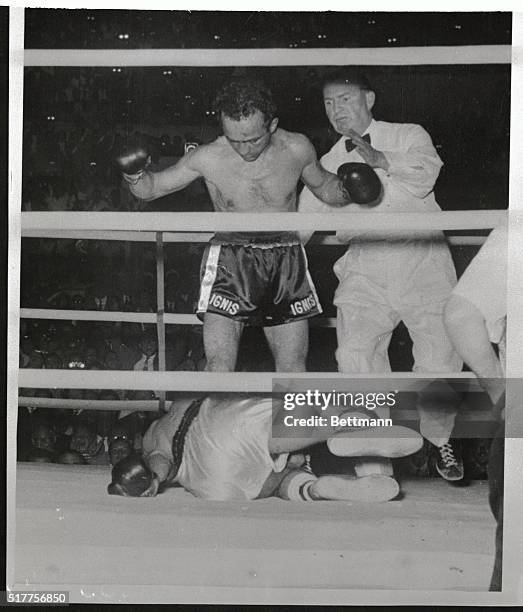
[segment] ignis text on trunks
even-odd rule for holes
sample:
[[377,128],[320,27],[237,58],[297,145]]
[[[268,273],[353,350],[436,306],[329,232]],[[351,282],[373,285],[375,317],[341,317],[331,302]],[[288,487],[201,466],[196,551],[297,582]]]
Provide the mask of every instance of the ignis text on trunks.
[[210,304],[214,307],[224,311],[231,315],[236,315],[239,309],[239,304],[230,299],[217,294],[213,293],[210,298]]
[[303,299],[293,302],[290,307],[291,311],[293,315],[300,315],[309,312],[314,309],[318,305],[314,297],[315,296],[310,295]]

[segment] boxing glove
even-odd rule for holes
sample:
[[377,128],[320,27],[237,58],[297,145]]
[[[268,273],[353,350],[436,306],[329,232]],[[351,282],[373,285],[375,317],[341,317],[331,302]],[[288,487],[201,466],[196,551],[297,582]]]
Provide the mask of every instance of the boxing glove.
[[139,144],[129,145],[123,149],[119,155],[115,159],[116,165],[121,172],[128,175],[140,175],[147,167],[150,163],[150,154],[144,146]]
[[336,172],[343,185],[344,190],[346,191],[351,201],[355,203],[370,206],[376,206],[379,202],[382,191],[382,185],[378,176],[372,167],[365,163],[352,162],[341,165]]

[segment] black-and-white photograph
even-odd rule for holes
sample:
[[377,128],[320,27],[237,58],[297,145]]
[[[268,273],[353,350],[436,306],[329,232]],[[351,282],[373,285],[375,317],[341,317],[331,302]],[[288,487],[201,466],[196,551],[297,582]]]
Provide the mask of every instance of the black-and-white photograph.
[[11,7],[24,58],[19,73],[19,179],[9,210],[20,221],[10,281],[17,309],[10,345],[10,378],[17,403],[8,406],[16,497],[8,526],[8,589],[17,602],[86,603],[284,603],[297,604],[496,602],[510,585],[503,568],[504,463],[507,324],[512,32],[512,12],[398,12],[145,10]]

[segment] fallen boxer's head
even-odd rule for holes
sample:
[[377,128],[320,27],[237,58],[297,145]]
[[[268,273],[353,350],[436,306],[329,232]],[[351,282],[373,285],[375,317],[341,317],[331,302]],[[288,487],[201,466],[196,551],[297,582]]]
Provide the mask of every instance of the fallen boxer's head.
[[109,494],[114,495],[137,497],[143,496],[152,485],[154,479],[154,475],[145,462],[142,457],[136,454],[126,457],[114,465],[112,471],[112,481],[108,486],[107,490]]

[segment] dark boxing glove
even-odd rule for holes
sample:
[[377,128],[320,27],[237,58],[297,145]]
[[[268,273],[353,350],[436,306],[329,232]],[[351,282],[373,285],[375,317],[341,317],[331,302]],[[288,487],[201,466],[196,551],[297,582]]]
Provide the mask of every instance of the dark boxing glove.
[[355,203],[370,206],[376,206],[379,202],[382,191],[382,185],[378,176],[372,167],[365,163],[352,162],[341,165],[336,172],[343,185],[344,190],[346,191],[351,201]]
[[129,145],[123,149],[119,155],[115,159],[115,164],[122,173],[129,175],[134,175],[141,174],[147,167],[150,163],[150,154],[144,146],[140,144],[135,144],[133,145]]

